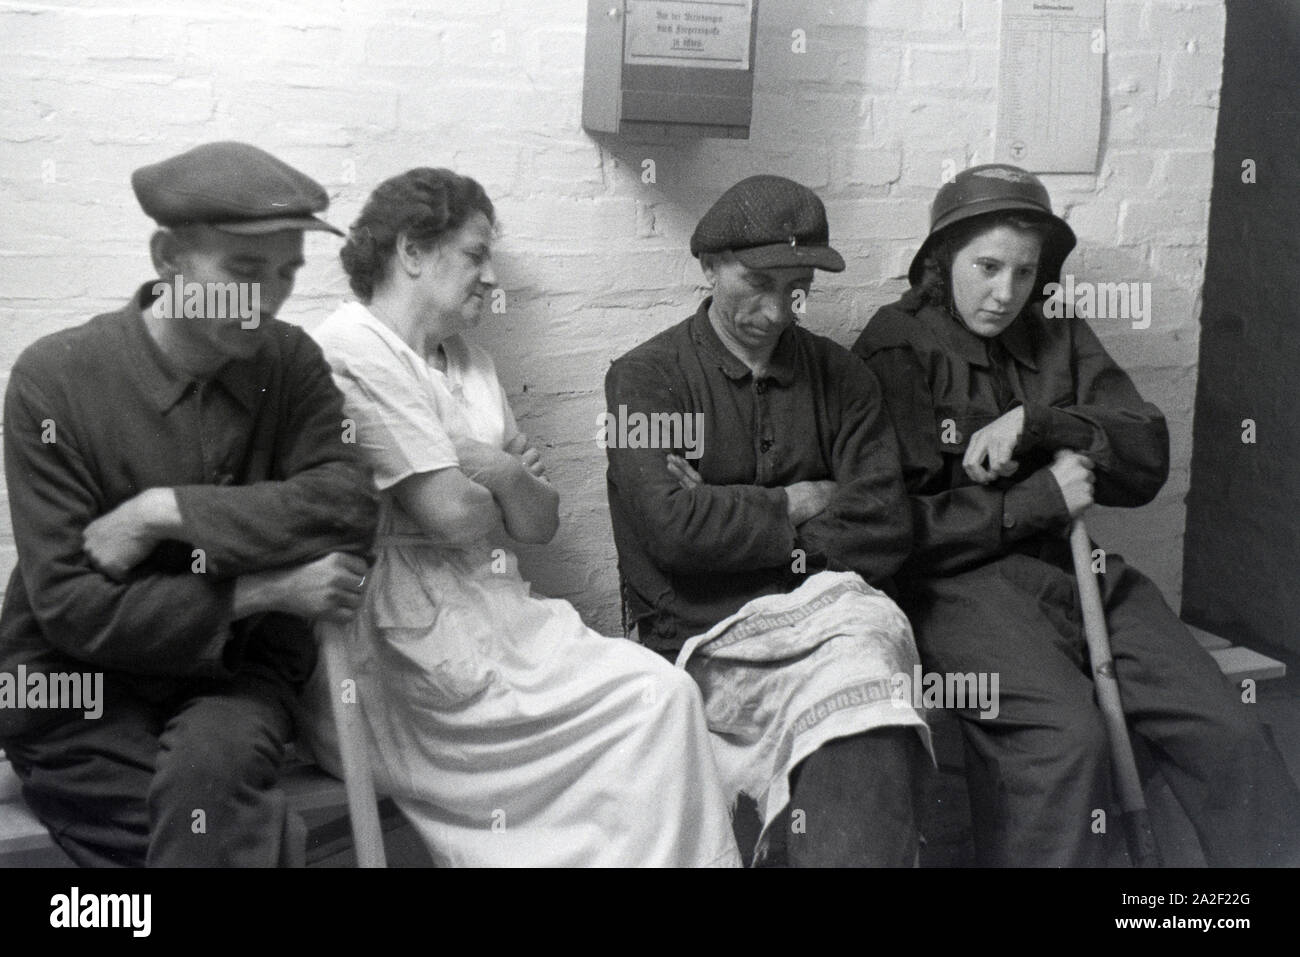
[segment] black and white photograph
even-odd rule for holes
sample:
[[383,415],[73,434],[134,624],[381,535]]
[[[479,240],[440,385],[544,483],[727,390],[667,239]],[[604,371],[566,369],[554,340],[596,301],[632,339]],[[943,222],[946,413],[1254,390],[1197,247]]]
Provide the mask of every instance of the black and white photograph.
[[[1081,928],[1119,937],[1172,928],[1236,942],[1269,923],[1250,881],[1300,864],[1300,439],[1293,385],[1300,347],[1300,1],[1279,0],[0,0],[0,385],[4,393],[0,566],[0,881],[30,889],[14,925],[148,939],[184,916],[152,869],[250,872],[254,869],[856,869],[885,902],[984,868],[1015,889],[1089,880]],[[308,886],[374,890],[362,877],[317,877]],[[734,892],[745,885],[709,876],[693,887]],[[882,868],[927,871],[899,886]]]

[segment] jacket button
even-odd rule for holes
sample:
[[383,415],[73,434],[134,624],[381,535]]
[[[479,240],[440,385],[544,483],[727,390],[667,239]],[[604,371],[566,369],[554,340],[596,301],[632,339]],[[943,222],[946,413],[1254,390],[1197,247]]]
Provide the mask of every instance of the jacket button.
[[1010,514],[1004,514],[1002,521],[1002,526],[1007,529],[1012,529],[1016,523],[1015,517]]
[[769,439],[763,439],[760,443],[760,450],[762,453],[766,453],[773,447],[773,441]]

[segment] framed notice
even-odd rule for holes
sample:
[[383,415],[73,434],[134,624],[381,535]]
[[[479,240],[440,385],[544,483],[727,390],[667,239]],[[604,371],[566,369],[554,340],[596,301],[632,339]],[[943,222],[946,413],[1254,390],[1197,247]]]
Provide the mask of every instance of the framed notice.
[[750,65],[750,44],[753,9],[752,0],[627,0],[625,10],[624,62],[628,65],[640,65],[737,70],[748,70]]
[[1012,163],[1034,172],[1093,172],[1096,166],[1100,135],[1104,46],[1104,0],[1002,0],[998,97],[998,113],[995,161]]

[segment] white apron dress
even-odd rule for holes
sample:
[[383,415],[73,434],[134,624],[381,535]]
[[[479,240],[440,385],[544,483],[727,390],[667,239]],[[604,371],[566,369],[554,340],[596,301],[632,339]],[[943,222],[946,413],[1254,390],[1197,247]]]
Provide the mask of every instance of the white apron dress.
[[[737,866],[739,860],[696,685],[685,673],[633,642],[601,636],[587,628],[569,603],[532,597],[511,552],[488,541],[457,549],[433,543],[403,511],[389,490],[409,475],[458,466],[451,436],[466,436],[504,449],[518,431],[488,354],[456,337],[445,342],[447,373],[435,369],[359,303],[345,303],[313,333],[327,357],[382,499],[375,563],[367,577],[362,605],[348,629],[349,652],[379,791],[392,797],[420,833],[439,866]],[[303,732],[321,764],[338,772],[337,748],[322,665],[308,690]]]

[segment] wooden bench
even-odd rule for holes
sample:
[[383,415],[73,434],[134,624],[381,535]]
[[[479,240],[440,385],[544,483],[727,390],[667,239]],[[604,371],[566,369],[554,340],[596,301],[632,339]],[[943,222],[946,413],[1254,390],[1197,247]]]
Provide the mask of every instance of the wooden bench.
[[[310,764],[293,759],[280,779],[292,806],[309,824],[308,861],[309,865],[346,850],[351,840],[347,819],[346,795],[343,783]],[[8,762],[0,755],[0,867],[34,867],[71,866],[71,862],[22,799],[18,780]],[[1250,678],[1258,682],[1283,677],[1287,672],[1283,663],[1194,628],[1192,632],[1215,659],[1225,675],[1236,683]],[[928,713],[941,770],[964,773],[962,742],[956,723],[948,711],[940,709]],[[380,803],[385,833],[401,826],[400,814],[389,800]]]
[[[315,863],[315,859],[340,851],[340,834],[348,836],[346,795],[343,783],[311,764],[293,758],[280,778],[291,805],[309,824],[308,863]],[[48,867],[73,866],[73,862],[52,839],[47,830],[22,799],[20,783],[10,764],[0,753],[0,867]],[[397,813],[391,802],[382,802],[389,807],[383,817],[390,822]]]
[[1236,684],[1249,679],[1258,682],[1285,677],[1287,668],[1284,663],[1242,646],[1233,646],[1227,640],[1190,626],[1191,632],[1216,661],[1224,675]]

